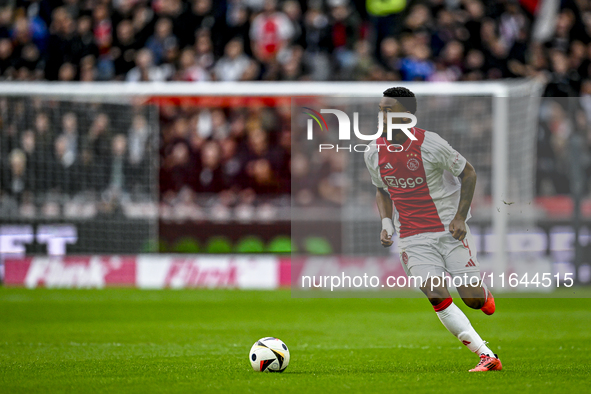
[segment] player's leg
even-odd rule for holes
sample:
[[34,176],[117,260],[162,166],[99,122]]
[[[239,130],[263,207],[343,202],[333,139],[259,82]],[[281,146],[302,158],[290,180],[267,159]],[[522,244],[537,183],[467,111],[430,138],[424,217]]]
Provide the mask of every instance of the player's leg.
[[[445,257],[445,265],[450,274],[462,299],[467,306],[476,309],[483,309],[492,302],[492,309],[494,313],[494,300],[485,285],[480,279],[480,273],[475,244],[468,227],[468,233],[463,242],[455,239],[448,233],[442,235],[438,243],[438,249]],[[448,330],[456,335],[460,341],[473,352],[480,356],[480,362],[472,371],[502,370],[502,366],[498,356],[491,350],[474,329],[465,314],[454,305],[452,309],[448,308],[438,314],[444,324],[449,324]]]
[[400,254],[400,258],[403,267],[409,279],[409,283],[416,283],[420,284],[420,288],[433,306],[437,305],[451,297],[445,282],[442,278],[446,276],[447,272],[445,268],[445,263],[441,255],[434,246],[437,241],[437,236],[433,234],[420,234],[406,238],[399,239]]
[[447,273],[443,266],[445,262],[435,246],[437,241],[427,237],[418,237],[411,242],[401,240],[399,244],[401,248],[401,261],[408,276],[422,279],[420,288],[430,301],[441,322],[448,330],[454,336],[474,353],[495,356],[471,325],[464,313],[454,304],[447,287],[447,282],[441,278]]
[[490,315],[494,313],[495,309],[494,298],[485,283],[481,282],[480,277],[480,269],[477,257],[477,250],[475,242],[468,226],[466,226],[467,233],[463,241],[459,241],[453,238],[451,234],[447,234],[441,238],[439,245],[441,249],[440,251],[445,257],[445,265],[447,269],[453,276],[462,278],[462,285],[456,287],[457,291],[464,302],[468,307],[475,309],[481,309],[485,314]]
[[[488,347],[485,341],[479,335],[472,326],[468,318],[454,303],[447,287],[441,286],[439,281],[440,277],[430,277],[421,287],[421,289],[429,299],[438,317],[442,323],[448,330],[452,334],[470,350],[478,355],[484,354],[491,357],[495,357],[494,353]],[[411,268],[411,273],[415,273],[419,275],[427,270],[432,270],[437,268],[434,266],[417,266]]]

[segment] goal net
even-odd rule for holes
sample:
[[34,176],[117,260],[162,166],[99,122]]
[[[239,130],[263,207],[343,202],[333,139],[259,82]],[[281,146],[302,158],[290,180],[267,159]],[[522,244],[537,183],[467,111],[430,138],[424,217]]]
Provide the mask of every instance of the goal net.
[[[3,254],[93,254],[112,253],[117,254],[147,252],[155,249],[158,235],[157,209],[158,183],[158,119],[155,107],[147,105],[134,105],[131,96],[95,95],[76,97],[71,93],[53,93],[50,86],[40,86],[29,94],[0,93],[0,227]],[[80,87],[70,86],[72,93]]]

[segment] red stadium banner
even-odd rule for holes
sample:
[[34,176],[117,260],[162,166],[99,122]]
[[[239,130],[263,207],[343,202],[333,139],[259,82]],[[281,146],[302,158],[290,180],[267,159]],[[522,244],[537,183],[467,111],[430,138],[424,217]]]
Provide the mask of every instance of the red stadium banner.
[[144,255],[138,257],[136,261],[137,265],[136,286],[142,288],[229,288],[252,289],[274,289],[279,287],[279,259],[273,256],[257,256],[249,257],[228,255],[224,256],[204,256],[160,255]]
[[143,288],[229,288],[252,289],[273,289],[283,286],[289,286],[290,268],[289,259],[282,259],[272,256],[243,257],[239,256],[139,255],[135,256],[84,256],[7,258],[4,264],[4,284],[8,286],[63,288],[101,288],[109,286],[125,286]]
[[5,285],[25,286],[31,288],[39,287],[82,288],[101,288],[107,286],[134,286],[136,282],[136,257],[132,256],[79,256],[53,257],[39,256],[5,260],[5,270],[4,281]]

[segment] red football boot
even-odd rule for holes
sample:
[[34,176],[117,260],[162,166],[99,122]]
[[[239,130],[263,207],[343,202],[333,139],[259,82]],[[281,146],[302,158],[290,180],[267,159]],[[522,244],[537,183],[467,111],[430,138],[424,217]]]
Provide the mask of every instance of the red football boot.
[[480,361],[477,366],[469,371],[470,372],[498,371],[502,370],[502,366],[501,362],[495,353],[495,357],[491,357],[481,353],[480,357]]

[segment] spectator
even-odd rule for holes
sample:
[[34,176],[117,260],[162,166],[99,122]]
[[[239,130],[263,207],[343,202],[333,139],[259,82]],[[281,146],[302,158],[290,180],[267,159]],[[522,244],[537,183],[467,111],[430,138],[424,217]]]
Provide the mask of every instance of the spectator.
[[551,67],[552,71],[548,85],[546,87],[546,95],[553,97],[566,97],[573,96],[580,88],[580,76],[575,69],[570,68],[566,54],[557,50],[553,50],[551,57]]
[[132,124],[129,130],[129,134],[128,138],[129,142],[129,160],[131,164],[138,165],[144,161],[146,157],[146,151],[148,150],[149,130],[145,116],[137,114],[133,118]]
[[126,190],[127,183],[127,179],[129,176],[129,167],[126,159],[127,145],[127,138],[122,134],[118,134],[113,137],[111,148],[111,153],[109,162],[106,168],[107,190],[108,193],[115,196],[120,196]]
[[463,58],[463,46],[459,41],[453,40],[447,43],[442,52],[441,57],[436,64],[436,71],[428,79],[432,81],[441,81],[450,82],[459,80],[462,76]]
[[38,145],[35,133],[31,130],[25,130],[21,136],[21,150],[25,153],[27,162],[27,170],[30,177],[31,190],[37,193],[40,193],[50,188],[49,176],[50,172],[48,168],[49,157],[45,153]]
[[[245,165],[248,177],[252,187],[252,182],[262,182],[258,186],[265,184],[264,189],[268,187],[272,189],[276,188],[280,189],[282,186],[277,175],[281,173],[286,162],[284,153],[278,147],[270,145],[268,134],[256,124],[248,133],[246,150],[245,155]],[[267,167],[273,172],[273,176],[267,174]],[[265,163],[254,164],[262,159]]]
[[382,63],[387,70],[393,71],[397,72],[400,67],[400,60],[399,56],[400,48],[398,41],[393,37],[387,37],[382,40],[380,48],[380,58]]
[[38,167],[34,164],[43,164],[34,162],[39,160],[39,156],[37,150],[35,134],[32,130],[27,130],[22,133],[21,138],[21,145],[20,147],[25,154],[27,159],[28,167],[34,175]]
[[[132,22],[136,38],[139,44],[142,46],[146,43],[148,38],[152,35],[154,27],[154,14],[152,10],[145,6],[138,6],[140,5],[131,8],[131,18]],[[125,0],[130,2],[133,0]]]
[[40,159],[48,162],[51,155],[52,149],[52,144],[53,136],[50,129],[50,122],[48,114],[44,112],[39,112],[35,117],[34,125],[35,137],[37,143],[39,148],[38,155],[40,155]]
[[28,44],[32,42],[32,32],[30,28],[29,21],[24,17],[19,17],[15,20],[11,35],[13,45],[16,53],[20,56],[20,52],[23,47]]
[[65,156],[67,156],[67,160],[73,162],[76,160],[78,152],[78,124],[76,115],[72,112],[67,112],[62,118],[62,136],[64,136],[66,143],[66,149]]
[[331,205],[342,205],[344,202],[347,194],[348,182],[346,175],[344,171],[346,163],[346,156],[343,152],[337,153],[336,151],[327,156],[328,162],[320,180],[318,189],[320,197],[327,203]]
[[221,163],[224,177],[224,184],[229,186],[230,188],[237,189],[238,179],[242,170],[242,165],[241,160],[238,154],[238,144],[234,138],[228,137],[220,140]]
[[[248,10],[244,5],[239,2],[235,2],[229,7],[227,15],[227,26],[225,29],[225,41],[227,42],[233,38],[238,38],[242,40],[244,47],[244,52],[251,57],[252,53],[250,42],[250,22]],[[290,3],[289,1],[284,4]]]
[[310,164],[309,159],[300,152],[292,157],[291,165],[292,171],[291,177],[292,191],[295,203],[299,206],[308,206],[315,202],[317,195],[318,180],[315,174],[310,171]]
[[194,44],[195,36],[196,32],[200,30],[207,30],[216,41],[214,44],[217,54],[220,55],[222,51],[225,42],[223,38],[224,32],[224,18],[216,15],[213,6],[212,0],[192,0],[189,7],[179,18],[178,24],[175,28],[176,35],[180,38],[180,47],[183,48]]
[[133,117],[132,124],[128,133],[128,168],[129,178],[128,183],[130,190],[137,192],[144,193],[150,191],[145,187],[149,184],[150,166],[149,158],[150,142],[150,131],[145,116],[138,114]]
[[371,44],[365,40],[361,40],[363,41],[358,41],[355,47],[356,63],[355,67],[353,71],[353,77],[357,80],[369,80],[371,77],[372,70],[374,70],[377,66],[376,62],[372,59],[371,54]]
[[[301,6],[299,2],[295,0],[288,0],[283,3],[283,11],[289,19],[292,26],[293,33],[291,41],[294,45],[303,46],[305,45],[304,36],[304,27],[302,17],[302,11]],[[243,36],[243,38],[247,38],[247,36]],[[247,53],[251,53],[247,51]]]
[[141,49],[135,39],[132,22],[128,20],[123,20],[117,25],[116,32],[116,39],[110,51],[110,56],[113,61],[115,76],[123,78],[123,76],[129,72],[133,68],[137,50]]
[[13,49],[12,44],[10,39],[6,38],[2,38],[0,41],[0,79],[10,79],[14,77],[15,71],[17,64],[17,59],[13,55]]
[[102,171],[105,166],[105,162],[109,156],[110,148],[109,134],[110,120],[106,112],[97,114],[92,123],[84,142],[84,147],[89,150],[92,156],[92,160],[97,167],[97,171]]
[[259,159],[251,161],[247,164],[246,171],[248,183],[248,188],[258,195],[276,195],[286,191],[277,175],[273,170],[270,162],[266,159]]
[[332,40],[331,47],[338,67],[344,78],[349,78],[349,74],[355,63],[354,47],[359,37],[361,21],[355,10],[350,7],[347,0],[329,0],[331,20],[331,36]]
[[176,46],[177,38],[172,34],[173,28],[171,20],[167,18],[161,18],[156,22],[154,35],[147,40],[145,47],[151,50],[154,56],[154,60],[155,64],[161,64],[165,56],[166,47]]
[[68,154],[68,141],[66,135],[61,135],[55,140],[54,147],[54,158],[50,165],[50,169],[52,176],[52,190],[58,193],[71,195],[75,192],[77,185],[75,159],[72,155]]
[[482,71],[484,64],[484,56],[481,51],[475,49],[471,49],[466,56],[464,65],[463,69],[465,70],[464,79],[471,81],[478,81],[484,79],[484,75]]
[[165,81],[171,76],[167,74],[167,70],[154,65],[151,51],[145,48],[138,51],[135,56],[135,67],[130,70],[127,74],[126,79],[128,82],[151,81]]
[[57,80],[59,76],[59,70],[63,64],[78,61],[74,57],[73,47],[74,39],[76,32],[76,25],[70,15],[66,12],[64,8],[58,8],[53,12],[52,23],[50,29],[52,33],[49,38],[47,64],[46,63],[45,74],[46,78],[50,80]]
[[265,0],[264,5],[263,12],[256,16],[253,21],[250,33],[250,37],[253,42],[253,52],[258,60],[264,63],[274,60],[277,55],[289,42],[294,35],[293,27],[289,19],[283,12],[277,11],[277,7],[276,0]]
[[9,6],[0,7],[0,38],[7,38],[11,36],[11,24],[13,21],[14,12],[14,8]]
[[466,42],[467,49],[482,50],[482,36],[481,38],[482,23],[485,13],[484,7],[481,1],[477,0],[469,0],[464,4],[468,13],[468,20],[463,24],[468,34]]
[[195,46],[195,50],[196,62],[198,66],[208,71],[214,66],[215,58],[213,50],[213,46],[209,32],[206,30],[202,30],[197,33]]
[[95,42],[99,50],[99,55],[106,55],[110,50],[113,40],[112,34],[113,26],[107,6],[103,3],[98,3],[93,10],[93,29],[95,38]]
[[31,177],[27,167],[27,161],[25,153],[19,149],[15,149],[9,154],[8,161],[8,169],[2,182],[3,190],[13,196],[20,200],[22,199],[24,193],[33,190]]
[[330,31],[330,27],[328,18],[319,8],[311,7],[306,12],[304,16],[304,36],[305,48],[304,61],[311,70],[311,78],[315,80],[324,80],[328,79],[331,73],[331,69],[329,53],[331,48]]
[[210,80],[209,74],[201,67],[198,64],[195,57],[195,53],[192,48],[187,48],[181,52],[179,63],[179,67],[177,79],[182,81],[195,82],[206,81]]
[[235,38],[228,42],[225,49],[225,56],[218,60],[215,66],[214,71],[216,79],[222,81],[235,81],[244,79],[244,75],[251,65],[251,60],[244,54],[242,40]]
[[428,80],[434,72],[435,70],[433,63],[429,59],[430,55],[430,51],[429,47],[423,44],[418,44],[412,50],[410,56],[402,59],[400,65],[400,69],[401,75],[404,81],[414,81],[418,80],[421,81]]
[[40,53],[36,45],[31,43],[32,44],[28,44],[22,48],[20,61],[17,61],[17,69],[20,70],[24,68],[31,74],[31,79],[43,79],[44,75],[43,69],[44,65],[41,58]]
[[201,151],[201,161],[200,165],[201,169],[197,178],[197,183],[195,189],[197,192],[206,193],[218,193],[226,189],[221,162],[221,155],[218,143],[211,141],[204,144]]
[[69,63],[63,63],[60,68],[58,74],[58,80],[63,82],[67,82],[74,81],[76,77],[77,73],[77,69],[76,68],[73,64]]
[[188,145],[183,142],[177,142],[171,147],[170,151],[164,158],[160,173],[160,189],[163,199],[172,194],[176,194],[182,189],[196,180],[196,172],[194,167],[190,161],[191,156]]
[[85,82],[91,82],[96,80],[96,74],[95,61],[94,56],[90,55],[81,60],[80,66],[80,81]]

